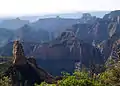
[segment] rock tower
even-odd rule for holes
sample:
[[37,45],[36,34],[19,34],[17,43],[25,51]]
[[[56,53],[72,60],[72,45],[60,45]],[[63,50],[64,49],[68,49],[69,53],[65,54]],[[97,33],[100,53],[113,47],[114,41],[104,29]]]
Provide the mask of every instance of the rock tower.
[[13,64],[18,65],[26,64],[26,62],[27,62],[24,54],[24,50],[22,45],[17,39],[15,42],[14,40],[13,49]]

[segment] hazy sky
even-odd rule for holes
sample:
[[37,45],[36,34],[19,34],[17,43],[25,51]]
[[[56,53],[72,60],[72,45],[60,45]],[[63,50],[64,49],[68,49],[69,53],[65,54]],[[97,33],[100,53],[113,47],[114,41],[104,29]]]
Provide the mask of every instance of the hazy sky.
[[103,10],[101,11],[106,10],[113,10],[120,9],[120,0],[0,0],[0,16],[13,16],[18,15],[16,16],[25,15],[32,15],[39,14],[56,13],[72,12],[77,11],[94,11],[98,10],[96,11]]

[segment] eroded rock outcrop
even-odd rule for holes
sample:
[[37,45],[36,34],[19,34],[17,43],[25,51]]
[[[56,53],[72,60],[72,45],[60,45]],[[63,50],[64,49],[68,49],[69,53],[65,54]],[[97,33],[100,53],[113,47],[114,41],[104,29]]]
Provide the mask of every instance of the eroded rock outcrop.
[[21,43],[18,42],[20,41],[15,41],[13,47],[13,64],[18,65],[22,65],[27,63],[26,57],[25,57],[23,48]]
[[15,41],[13,47],[13,63],[4,74],[4,76],[9,76],[12,80],[12,82],[13,86],[20,86],[18,85],[22,84],[22,86],[32,86],[36,83],[40,84],[43,81],[47,81],[45,82],[51,83],[55,81],[55,78],[47,72],[41,68],[37,66],[36,62],[34,58],[30,58],[28,59],[25,57],[23,48],[21,43],[18,42],[20,41]]

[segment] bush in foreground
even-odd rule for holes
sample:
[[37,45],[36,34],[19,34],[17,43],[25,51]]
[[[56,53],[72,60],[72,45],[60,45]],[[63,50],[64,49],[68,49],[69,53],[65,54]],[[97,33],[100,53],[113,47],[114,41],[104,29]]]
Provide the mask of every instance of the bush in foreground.
[[105,85],[101,83],[101,82],[97,77],[97,76],[94,78],[89,77],[89,73],[82,71],[77,71],[75,72],[71,75],[67,73],[65,74],[64,72],[63,79],[57,82],[57,84],[48,84],[44,82],[39,85],[35,85],[38,86],[105,86]]
[[12,86],[11,80],[7,77],[4,77],[0,79],[0,86]]

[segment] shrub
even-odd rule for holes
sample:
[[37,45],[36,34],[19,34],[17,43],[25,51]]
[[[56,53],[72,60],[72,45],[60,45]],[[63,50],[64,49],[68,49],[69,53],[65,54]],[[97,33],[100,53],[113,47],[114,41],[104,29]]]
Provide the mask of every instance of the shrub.
[[112,86],[120,86],[120,62],[119,61],[114,64],[111,65],[113,66],[110,66],[103,74],[102,72],[100,79],[101,77],[102,82],[105,82],[103,83],[107,85],[108,84]]
[[57,84],[48,84],[44,82],[39,85],[35,85],[38,86],[106,86],[104,85],[97,79],[96,78],[94,79],[90,77],[89,78],[89,73],[88,73],[84,71],[76,71],[71,75],[68,73],[63,72],[64,75],[63,76],[64,78],[63,79],[58,81]]
[[8,77],[2,77],[4,78],[0,79],[0,86],[12,86],[11,81]]

